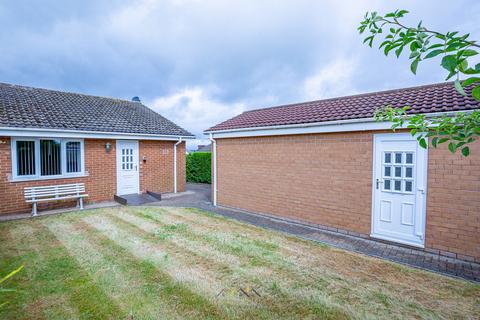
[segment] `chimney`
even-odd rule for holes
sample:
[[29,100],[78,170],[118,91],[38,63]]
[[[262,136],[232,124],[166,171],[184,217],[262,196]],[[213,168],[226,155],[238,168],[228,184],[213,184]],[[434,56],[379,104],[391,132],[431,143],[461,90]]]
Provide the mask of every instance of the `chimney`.
[[141,103],[141,101],[139,97],[138,96],[134,96],[131,100],[132,102]]

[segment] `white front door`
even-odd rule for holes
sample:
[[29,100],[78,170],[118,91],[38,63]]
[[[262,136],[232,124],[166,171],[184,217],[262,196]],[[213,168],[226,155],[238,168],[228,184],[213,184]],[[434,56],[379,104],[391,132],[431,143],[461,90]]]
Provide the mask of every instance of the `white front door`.
[[139,159],[138,154],[139,152],[138,141],[132,140],[117,140],[116,144],[117,172],[117,195],[121,195],[139,193]]
[[373,198],[372,229],[372,237],[382,239],[419,247],[424,247],[426,190],[427,162],[427,150],[420,147],[416,139],[408,133],[394,133],[390,134],[378,134],[374,136]]

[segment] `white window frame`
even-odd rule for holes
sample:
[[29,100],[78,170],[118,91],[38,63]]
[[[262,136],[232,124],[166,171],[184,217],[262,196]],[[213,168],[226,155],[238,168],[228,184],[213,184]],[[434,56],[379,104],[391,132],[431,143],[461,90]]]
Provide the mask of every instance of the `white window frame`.
[[[24,137],[15,137],[11,139],[11,154],[12,176],[12,181],[46,180],[50,179],[69,178],[80,177],[85,176],[85,167],[84,144],[84,139],[57,138],[41,137],[43,138]],[[61,142],[61,165],[62,175],[50,175],[42,176],[41,173],[40,146],[40,140],[56,140]],[[34,141],[35,149],[35,175],[22,176],[17,175],[17,153],[16,142],[18,141]],[[66,172],[66,142],[80,142],[80,165],[81,169],[80,172],[70,173]]]

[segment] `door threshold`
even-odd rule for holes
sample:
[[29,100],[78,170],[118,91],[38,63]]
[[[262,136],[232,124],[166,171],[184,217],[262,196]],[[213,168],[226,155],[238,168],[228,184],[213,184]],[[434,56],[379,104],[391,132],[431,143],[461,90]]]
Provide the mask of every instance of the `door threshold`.
[[373,234],[374,233],[370,234],[371,239],[380,240],[383,242],[394,245],[401,246],[409,247],[417,249],[422,249],[426,248],[424,244],[412,243],[407,241],[395,239],[392,239],[381,235]]

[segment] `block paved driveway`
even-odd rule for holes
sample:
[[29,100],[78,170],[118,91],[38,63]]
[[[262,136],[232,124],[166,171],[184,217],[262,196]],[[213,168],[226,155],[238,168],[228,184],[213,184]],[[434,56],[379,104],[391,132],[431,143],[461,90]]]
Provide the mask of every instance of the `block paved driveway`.
[[210,201],[211,186],[203,184],[187,184],[187,190],[184,194],[173,197],[151,204],[157,206],[193,207],[217,213],[223,216],[253,224],[262,227],[284,232],[307,239],[317,241],[335,247],[360,253],[389,260],[411,266],[465,279],[476,282],[480,282],[480,263],[468,262],[452,258],[408,248],[342,234],[287,221],[281,219],[223,207],[214,207]]

